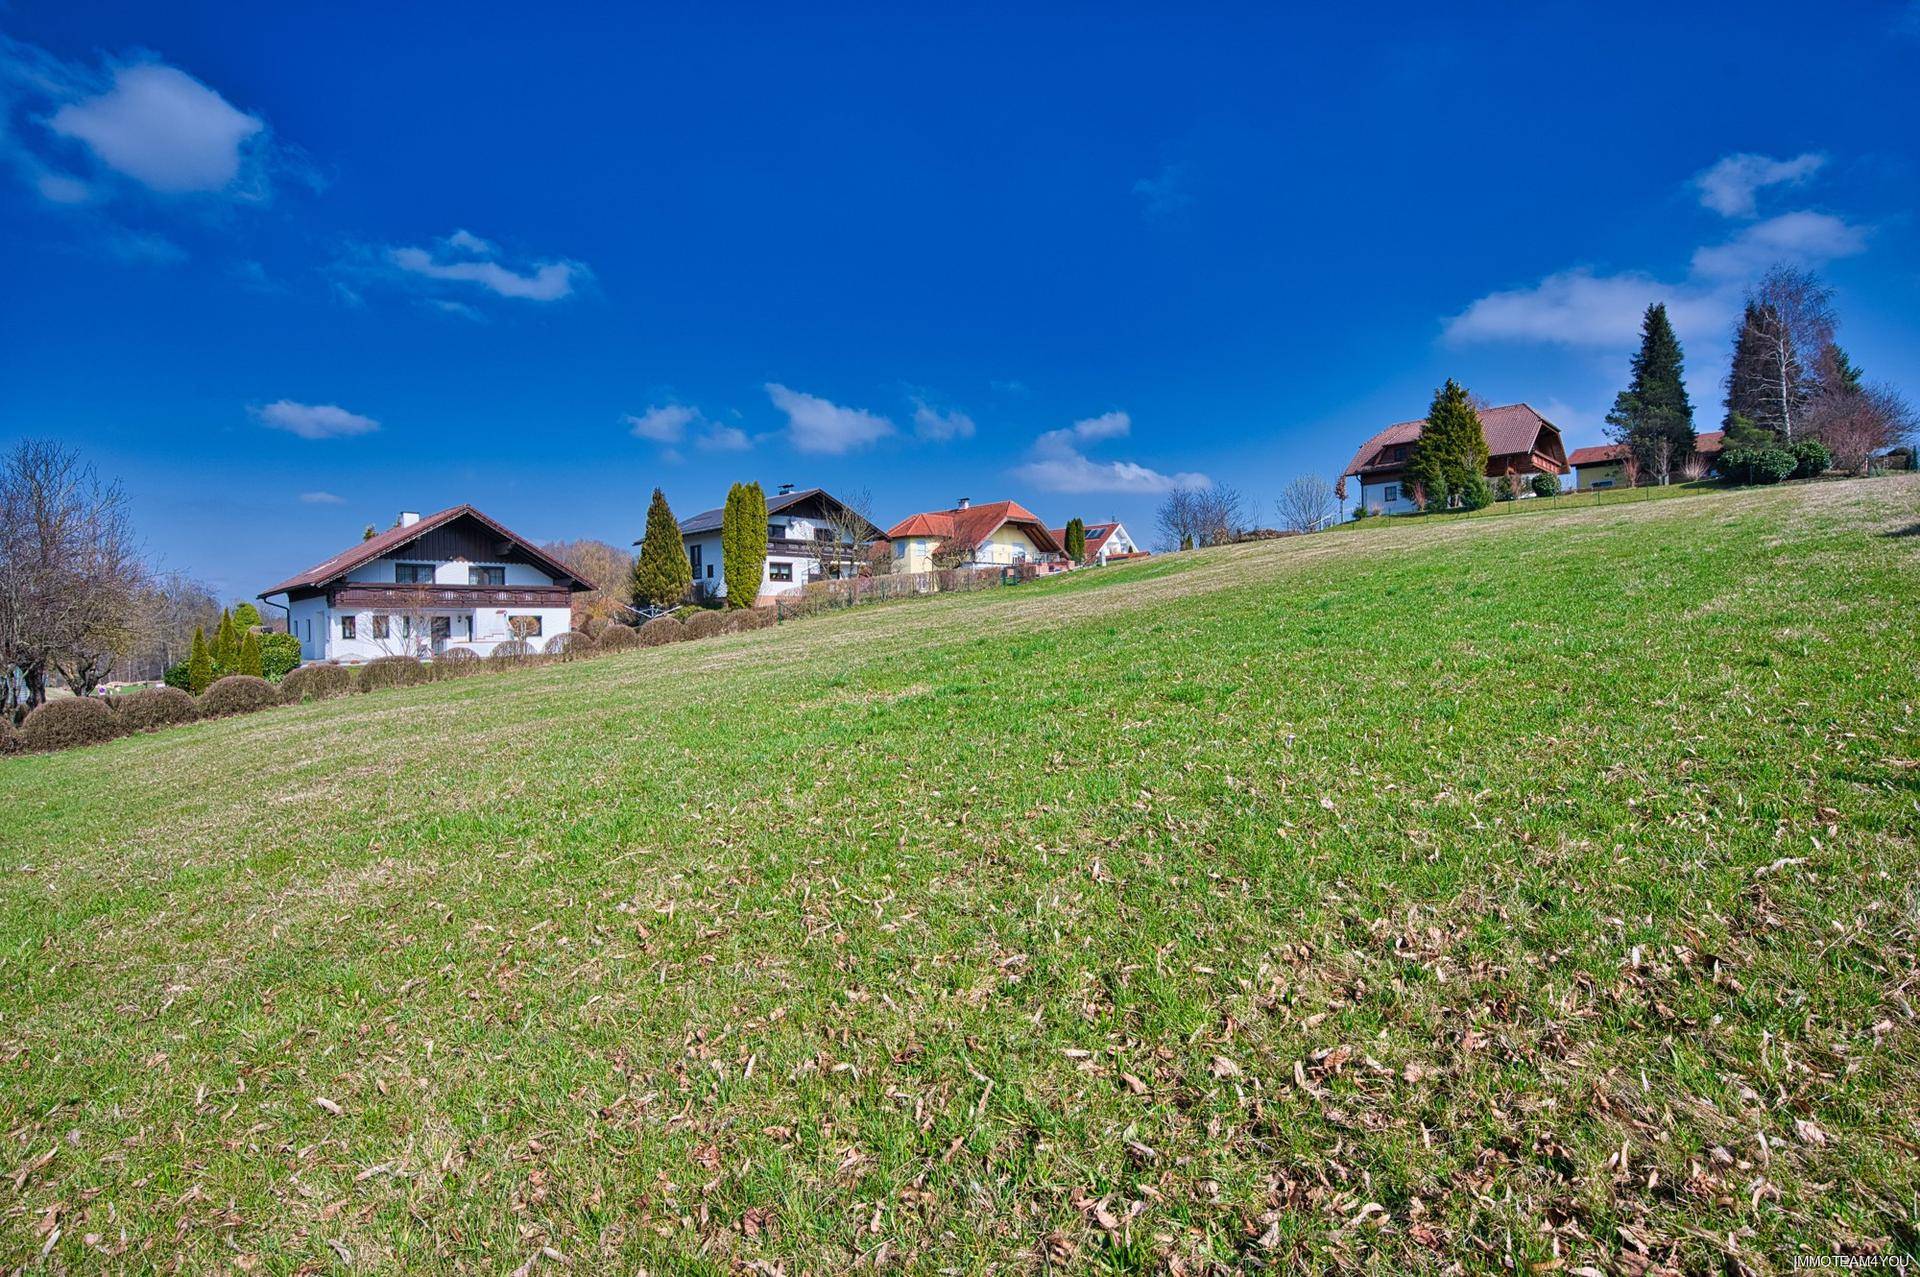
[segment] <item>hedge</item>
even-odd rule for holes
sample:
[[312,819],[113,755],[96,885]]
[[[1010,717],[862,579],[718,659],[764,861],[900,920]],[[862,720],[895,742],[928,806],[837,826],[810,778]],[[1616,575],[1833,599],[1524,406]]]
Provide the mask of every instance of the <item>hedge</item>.
[[368,662],[359,669],[355,681],[356,690],[364,692],[383,688],[415,686],[430,681],[431,675],[421,661],[410,656],[392,655],[377,658]]
[[197,720],[200,716],[198,704],[190,694],[173,687],[163,687],[114,697],[109,703],[132,732],[151,731]]
[[547,640],[543,649],[544,654],[566,660],[579,659],[592,654],[595,647],[595,640],[588,635],[579,631],[567,631],[555,635]]
[[750,608],[731,611],[726,614],[728,619],[727,633],[756,631],[774,625],[776,619],[771,609]]
[[91,697],[69,697],[43,703],[28,715],[19,732],[20,747],[35,752],[60,750],[108,741],[127,734],[130,728],[102,699]]
[[437,653],[428,667],[429,675],[436,681],[469,676],[481,672],[486,663],[472,648],[448,648],[445,652]]
[[299,667],[302,660],[302,647],[298,638],[288,633],[276,632],[259,634],[263,675],[272,681],[279,681]]
[[509,639],[496,644],[487,659],[492,662],[503,664],[522,662],[533,655],[533,649],[525,639]]
[[599,635],[596,641],[599,648],[604,651],[614,651],[623,650],[635,646],[638,640],[636,631],[633,627],[617,622],[609,622]]
[[247,675],[228,675],[217,680],[200,696],[199,703],[202,714],[208,717],[218,717],[256,712],[281,703],[281,692],[264,678]]
[[682,622],[670,614],[659,616],[648,621],[637,630],[637,642],[643,646],[656,646],[683,641],[689,637]]
[[728,632],[730,624],[726,613],[718,610],[704,610],[685,620],[684,625],[686,636],[690,639],[704,639]]
[[0,719],[0,756],[18,752],[22,748],[17,731],[13,727],[10,722]]
[[282,698],[289,703],[324,700],[352,693],[355,688],[354,672],[343,666],[331,664],[309,664],[292,671],[281,682]]

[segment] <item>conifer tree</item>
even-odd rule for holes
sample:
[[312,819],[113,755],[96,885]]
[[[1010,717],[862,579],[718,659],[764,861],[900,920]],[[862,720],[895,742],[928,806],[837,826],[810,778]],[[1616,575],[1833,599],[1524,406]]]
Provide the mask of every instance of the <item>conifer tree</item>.
[[223,610],[213,643],[211,655],[216,675],[235,673],[239,656],[239,641],[230,610]]
[[1086,534],[1084,521],[1076,515],[1065,526],[1065,550],[1069,561],[1077,564],[1086,558]]
[[262,624],[262,618],[256,606],[249,602],[239,602],[232,609],[234,623],[238,631],[243,633],[249,629]]
[[249,628],[241,641],[236,673],[257,677],[264,677],[262,653],[259,634]]
[[214,680],[214,667],[211,653],[202,627],[195,627],[189,659],[189,690],[195,695],[200,695]]
[[1451,498],[1469,510],[1488,505],[1492,495],[1485,478],[1488,456],[1483,427],[1466,390],[1450,378],[1435,394],[1420,436],[1412,446],[1405,477],[1406,486],[1426,493],[1428,505],[1443,508]]
[[656,487],[651,498],[642,548],[632,570],[632,592],[635,606],[675,606],[685,598],[692,584],[691,570],[678,525],[662,490]]
[[1646,473],[1668,473],[1695,452],[1696,440],[1692,408],[1683,380],[1683,354],[1663,303],[1650,304],[1643,319],[1641,347],[1632,359],[1630,384],[1617,397],[1607,420],[1613,439],[1632,450]]
[[722,535],[722,571],[726,585],[728,607],[749,608],[755,604],[763,578],[768,542],[768,516],[764,492],[757,482],[732,485],[723,512]]

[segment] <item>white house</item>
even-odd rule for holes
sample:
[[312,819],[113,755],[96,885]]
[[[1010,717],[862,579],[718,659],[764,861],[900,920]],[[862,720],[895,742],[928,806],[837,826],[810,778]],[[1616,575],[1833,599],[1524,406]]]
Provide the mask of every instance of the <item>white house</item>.
[[[818,487],[794,491],[789,484],[768,500],[768,546],[757,603],[803,590],[808,581],[854,574],[863,547],[880,538],[880,530],[846,504]],[[696,592],[714,600],[727,597],[722,550],[723,507],[717,507],[681,521],[680,529]]]
[[1025,564],[1054,564],[1065,554],[1062,545],[1044,523],[1019,503],[1009,500],[976,506],[963,497],[954,509],[917,513],[896,524],[887,534],[897,572],[918,573],[932,570],[934,552],[945,543],[965,556],[953,565],[968,568]]
[[592,587],[565,566],[471,506],[462,505],[427,516],[404,512],[396,525],[261,593],[261,600],[286,608],[289,632],[301,641],[303,660],[357,663],[393,654],[427,658],[450,649],[463,648],[484,656],[505,639],[522,638],[536,651],[572,627],[572,594]]
[[[1085,524],[1085,561],[1103,565],[1111,560],[1145,556],[1146,552],[1142,550],[1119,521]],[[1066,543],[1066,529],[1058,528],[1050,530],[1052,536],[1063,548]]]
[[[1488,454],[1486,476],[1491,484],[1507,476],[1523,498],[1532,496],[1529,483],[1537,473],[1558,476],[1567,472],[1568,463],[1559,429],[1530,406],[1522,403],[1478,410]],[[1375,434],[1361,446],[1340,478],[1339,497],[1345,499],[1348,478],[1359,479],[1358,509],[1377,514],[1409,513],[1419,508],[1405,476],[1407,461],[1426,424],[1425,419],[1394,424]]]

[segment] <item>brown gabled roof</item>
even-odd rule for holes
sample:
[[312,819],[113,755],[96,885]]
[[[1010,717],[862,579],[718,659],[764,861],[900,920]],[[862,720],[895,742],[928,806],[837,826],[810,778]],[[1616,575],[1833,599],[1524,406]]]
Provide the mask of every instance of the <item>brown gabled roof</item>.
[[[1569,456],[1569,464],[1576,467],[1618,461],[1624,459],[1626,452],[1625,444],[1614,443],[1580,448]],[[1724,431],[1713,431],[1696,434],[1695,453],[1701,456],[1715,456],[1722,450],[1724,443]]]
[[1023,527],[1038,549],[1050,552],[1063,552],[1061,544],[1040,519],[1018,503],[1010,500],[942,511],[925,512],[913,515],[895,525],[885,534],[889,540],[905,537],[930,537],[942,540],[959,539],[974,546],[983,543],[1000,527],[1010,523]]
[[[1478,414],[1490,456],[1533,452],[1542,432],[1557,429],[1528,404],[1520,403],[1480,410]],[[1399,444],[1408,444],[1418,439],[1426,423],[1424,419],[1393,424],[1364,442],[1341,477],[1358,474],[1372,467],[1372,461],[1382,449]]]
[[298,589],[318,588],[345,575],[352,570],[410,542],[427,532],[464,516],[473,518],[506,540],[511,541],[531,559],[559,581],[572,581],[577,589],[593,589],[593,585],[571,569],[467,503],[420,518],[413,524],[389,528],[262,592],[258,597],[264,598]]

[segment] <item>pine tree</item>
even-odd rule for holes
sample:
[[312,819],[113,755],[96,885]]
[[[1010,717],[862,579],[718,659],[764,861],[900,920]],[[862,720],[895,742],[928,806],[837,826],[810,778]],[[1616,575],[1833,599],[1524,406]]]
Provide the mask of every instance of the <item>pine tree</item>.
[[728,606],[738,608],[750,608],[755,604],[763,578],[768,542],[768,516],[764,493],[758,482],[732,485],[723,512],[722,535],[722,572],[725,580]]
[[1070,562],[1079,563],[1086,558],[1086,534],[1084,522],[1080,517],[1076,516],[1067,523],[1065,530],[1065,551]]
[[237,673],[257,677],[264,677],[262,654],[259,634],[252,630],[247,630],[241,642],[239,655],[237,659]]
[[1618,394],[1607,420],[1613,439],[1631,449],[1646,472],[1670,471],[1695,452],[1696,440],[1692,408],[1683,380],[1683,354],[1663,303],[1650,304],[1643,319],[1641,347],[1632,360],[1630,385]]
[[212,655],[202,628],[196,627],[191,645],[189,661],[189,690],[196,695],[202,694],[215,678]]
[[662,490],[656,487],[650,502],[642,548],[632,570],[633,603],[637,606],[673,607],[685,598],[692,585],[691,569],[677,523]]
[[1452,500],[1471,510],[1487,506],[1492,494],[1485,477],[1488,455],[1483,426],[1465,389],[1450,378],[1435,394],[1419,438],[1415,441],[1407,464],[1405,485],[1424,493],[1428,507],[1443,508]]

